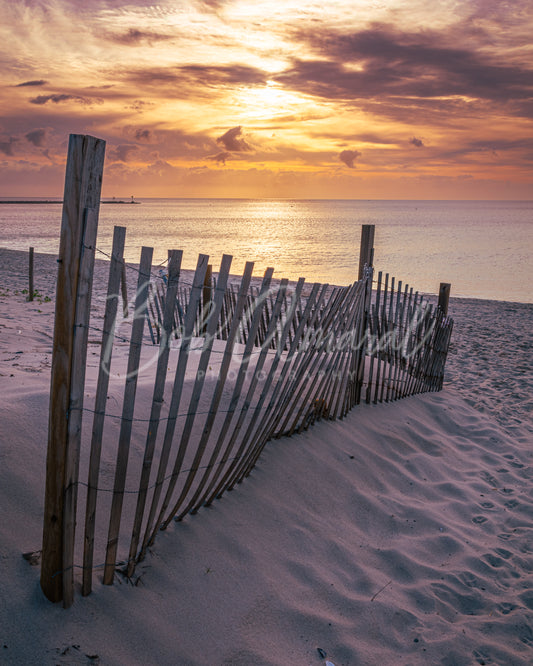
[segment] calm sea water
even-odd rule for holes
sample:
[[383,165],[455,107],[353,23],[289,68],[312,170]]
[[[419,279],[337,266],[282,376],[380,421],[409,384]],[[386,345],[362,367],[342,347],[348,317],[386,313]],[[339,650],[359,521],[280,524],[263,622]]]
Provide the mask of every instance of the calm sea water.
[[[194,268],[198,253],[209,254],[215,271],[223,253],[233,255],[232,273],[241,272],[247,260],[255,261],[255,274],[260,275],[268,265],[276,268],[275,276],[295,279],[302,276],[311,281],[348,284],[357,278],[359,244],[362,224],[375,224],[375,268],[391,274],[423,292],[436,293],[440,282],[452,282],[452,296],[459,296],[533,303],[533,202],[491,201],[234,200],[227,199],[143,199],[139,205],[101,205],[98,248],[109,253],[114,224],[127,226],[126,259],[138,263],[142,244],[154,247],[154,263],[163,262],[171,248],[184,249],[184,268]],[[11,204],[0,206],[0,247],[25,250],[32,245],[37,252],[58,253],[61,205]]]

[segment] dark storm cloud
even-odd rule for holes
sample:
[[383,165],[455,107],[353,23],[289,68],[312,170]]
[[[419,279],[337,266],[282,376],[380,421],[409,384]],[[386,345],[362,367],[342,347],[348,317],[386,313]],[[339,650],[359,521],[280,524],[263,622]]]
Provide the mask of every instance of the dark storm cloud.
[[339,158],[344,164],[350,168],[355,168],[355,160],[362,154],[358,151],[354,150],[344,150],[340,153]]
[[448,46],[450,36],[429,31],[417,33],[401,33],[388,26],[379,26],[352,34],[322,33],[299,35],[300,39],[306,41],[319,58],[303,60],[295,59],[292,66],[273,78],[287,87],[328,99],[361,100],[379,97],[392,99],[397,97],[426,98],[459,95],[499,102],[529,99],[533,93],[533,72],[520,64],[495,62],[488,56],[476,50],[477,44],[473,43],[472,48]]
[[32,80],[24,82],[21,83],[16,85],[16,87],[33,87],[46,85],[47,81],[41,79],[39,80]]
[[43,147],[46,136],[46,130],[42,129],[38,129],[33,131],[29,132],[25,135],[26,139],[36,147]]
[[242,133],[242,128],[240,125],[229,130],[224,134],[216,139],[217,143],[222,144],[227,151],[235,152],[248,151],[252,150],[252,147],[241,137]]
[[409,142],[411,144],[418,148],[424,146],[424,144],[422,140],[415,137],[412,137]]
[[97,98],[88,98],[76,95],[68,94],[62,94],[41,95],[29,100],[31,104],[42,105],[52,102],[56,104],[67,101],[71,101],[85,105],[88,105],[92,103],[102,103],[102,100]]

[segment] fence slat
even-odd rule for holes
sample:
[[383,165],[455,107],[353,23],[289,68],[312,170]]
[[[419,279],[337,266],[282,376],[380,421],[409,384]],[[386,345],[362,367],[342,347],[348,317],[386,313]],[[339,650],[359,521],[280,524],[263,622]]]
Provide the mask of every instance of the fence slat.
[[[250,333],[245,347],[232,393],[229,406],[216,442],[215,447],[218,452],[223,445],[230,427],[236,409],[240,398],[251,356],[255,340],[262,316],[262,311],[268,294],[273,273],[273,268],[267,268],[264,275],[258,298],[256,300],[256,306],[253,311],[252,320],[249,331]],[[209,488],[213,485],[221,472],[231,453],[231,448],[229,444],[225,447],[223,455],[215,471],[211,482]],[[242,315],[237,321],[240,323],[243,318],[249,315],[245,310],[248,297],[244,294],[238,296],[243,297],[244,305],[242,311]]]
[[96,240],[98,223],[98,215],[96,210],[87,208],[77,291],[72,357],[72,373],[67,441],[67,453],[65,466],[63,565],[63,603],[66,608],[72,605],[74,592],[74,552],[81,435],[89,322]]
[[[240,289],[237,301],[237,306],[227,339],[222,362],[206,422],[202,434],[199,446],[205,448],[213,427],[222,395],[224,390],[228,372],[231,363],[235,340],[246,297],[250,284],[253,268],[253,262],[247,262],[243,275]],[[194,495],[189,504],[185,513],[192,508],[197,501],[203,490],[220,452],[222,443],[219,438],[214,448],[209,462]]]
[[115,328],[121,277],[124,266],[123,259],[126,232],[126,228],[115,226],[114,232],[109,274],[106,304],[104,317],[99,368],[95,400],[88,474],[86,506],[82,593],[85,596],[91,593],[92,586],[93,560],[97,494],[103,433],[113,345],[113,337]]
[[69,536],[64,534],[64,515],[65,469],[68,453],[68,423],[70,416],[73,338],[85,213],[85,209],[90,208],[97,210],[99,206],[105,147],[105,142],[93,137],[70,134],[66,171],[58,266],[50,398],[43,535],[41,578],[41,587],[46,597],[53,602],[63,599],[63,576],[65,567],[63,560],[63,542]]
[[189,358],[190,345],[196,323],[196,319],[209,259],[208,255],[199,254],[188,305],[185,312],[185,320],[169,410],[155,486],[140,553],[137,559],[140,561],[144,558],[147,548],[153,541],[162,521],[162,517],[168,505],[170,496],[176,483],[181,463],[177,458],[176,460],[167,491],[157,519],[155,520],[156,515],[168,464],[179,411],[186,370]]
[[138,496],[127,565],[127,576],[131,577],[135,567],[135,559],[137,552],[148,489],[150,475],[163,402],[174,319],[174,314],[183,252],[175,250],[171,252],[168,265],[168,284],[163,313],[163,327],[160,342],[150,417],[141,474]]
[[307,300],[306,306],[302,315],[283,365],[280,375],[273,392],[245,456],[236,469],[230,476],[226,486],[231,489],[236,483],[240,483],[244,477],[248,476],[255,465],[265,445],[271,438],[277,422],[275,405],[283,404],[286,389],[290,383],[288,374],[291,368],[294,370],[295,365],[293,362],[297,356],[300,342],[305,335],[307,327],[313,327],[314,319],[318,313],[327,290],[327,285],[321,285],[315,283]]
[[[297,309],[300,304],[300,300],[305,281],[304,278],[300,278],[297,284],[291,300],[291,305],[285,310],[285,322],[283,326],[280,339],[277,346],[275,355],[266,378],[258,401],[255,407],[246,431],[242,439],[243,444],[246,444],[246,451],[240,459],[231,479],[227,485],[228,489],[232,488],[235,484],[241,481],[254,452],[257,436],[259,433],[260,425],[253,436],[255,425],[268,395],[276,373],[278,365],[286,348],[287,340],[290,336],[291,328],[294,320],[297,315]],[[281,375],[275,383],[274,392],[276,387],[282,379]],[[283,302],[286,306],[286,294],[284,294]],[[292,339],[290,345],[292,348]]]
[[[261,351],[255,365],[253,374],[236,422],[231,433],[227,446],[227,451],[232,451],[236,442],[243,423],[246,417],[256,389],[263,366],[270,348],[271,342],[277,327],[277,321],[281,314],[284,295],[288,284],[288,279],[282,279],[278,289],[277,297],[270,315],[270,320],[268,328],[261,347]],[[247,443],[246,438],[243,438],[236,454],[234,462],[241,460],[243,454]],[[263,299],[266,308],[268,297]]]
[[[174,471],[175,475],[179,474],[190,439],[200,398],[204,385],[216,331],[218,326],[219,318],[232,260],[231,256],[223,254],[214,300],[211,300],[211,308],[206,320],[205,340],[190,401],[186,420],[181,437],[176,464]],[[196,475],[207,444],[207,438],[204,438],[197,448],[192,465],[180,494],[172,509],[160,528],[165,529],[184,501]],[[170,492],[168,496],[170,502]]]
[[153,252],[153,248],[143,247],[141,251],[141,255],[133,321],[123,402],[123,406],[116,464],[113,494],[110,516],[103,582],[107,585],[113,584],[124,493],[127,470],[136,392],[142,344],[143,334],[150,280],[150,275]]
[[29,283],[28,292],[28,296],[27,300],[31,302],[34,298],[34,247],[29,247],[29,260],[28,273]]

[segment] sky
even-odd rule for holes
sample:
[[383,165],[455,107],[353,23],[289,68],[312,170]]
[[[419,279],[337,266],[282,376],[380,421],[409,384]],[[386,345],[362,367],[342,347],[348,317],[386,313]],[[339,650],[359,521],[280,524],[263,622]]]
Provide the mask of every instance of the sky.
[[375,0],[194,0],[149,2],[108,0],[0,0],[0,196],[62,196],[68,134],[89,134],[107,140],[103,196],[392,199],[533,199],[533,4],[528,0]]

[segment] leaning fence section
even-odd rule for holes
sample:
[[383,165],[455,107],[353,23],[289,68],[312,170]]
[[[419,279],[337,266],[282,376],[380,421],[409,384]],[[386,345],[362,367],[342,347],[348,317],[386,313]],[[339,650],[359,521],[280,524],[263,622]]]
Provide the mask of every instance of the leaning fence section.
[[[131,577],[153,543],[159,531],[210,504],[248,476],[269,440],[302,432],[318,420],[343,418],[361,400],[382,402],[440,388],[452,321],[393,278],[379,273],[373,287],[373,270],[366,266],[362,279],[347,287],[272,280],[273,270],[268,268],[259,284],[252,284],[253,264],[248,263],[239,281],[229,282],[232,259],[225,254],[217,273],[206,282],[209,257],[200,254],[192,280],[181,277],[181,252],[171,251],[167,272],[154,278],[150,248],[142,248],[129,344],[125,348],[123,332],[118,338],[118,357],[113,343],[118,294],[125,230],[117,229],[109,270],[108,295],[102,328],[101,353],[93,408],[85,408],[86,418],[93,418],[87,479],[83,567],[83,594],[91,592],[95,568],[102,568],[104,584],[112,584],[118,571]],[[114,472],[107,488],[98,474],[103,445],[108,447],[108,463]],[[100,504],[100,520],[106,523],[107,538],[95,536],[97,500]]]
[[[130,577],[161,529],[219,498],[250,474],[268,440],[304,430],[318,419],[342,417],[360,400],[364,361],[366,311],[371,287],[371,270],[361,280],[348,287],[340,287],[272,280],[273,269],[267,269],[259,285],[251,285],[253,264],[248,263],[237,286],[228,285],[232,257],[224,255],[217,276],[206,285],[208,257],[200,254],[191,284],[180,278],[181,252],[171,252],[167,272],[160,281],[151,278],[151,248],[142,248],[129,347],[125,349],[123,332],[118,338],[119,355],[116,359],[114,341],[124,230],[116,229],[110,267],[106,306],[102,327],[101,354],[95,386],[94,408],[84,407],[85,416],[93,416],[87,479],[83,565],[83,594],[91,592],[94,568],[102,567],[104,584],[112,584],[118,566]],[[106,457],[113,470],[112,484],[105,488],[100,473],[103,446],[115,453]],[[106,541],[96,535],[97,501],[108,516]],[[123,405],[112,414],[109,405]]]
[[[373,226],[363,227],[359,280],[345,287],[274,279],[272,267],[261,278],[253,277],[253,263],[247,262],[241,276],[231,275],[232,257],[225,254],[214,274],[208,256],[200,253],[192,278],[182,272],[182,251],[170,249],[166,269],[152,266],[153,248],[143,247],[135,270],[136,288],[130,309],[121,297],[126,291],[124,252],[126,228],[115,227],[107,283],[98,290],[107,292],[102,315],[90,314],[103,146],[98,138],[73,136],[70,143],[61,238],[51,394],[41,586],[49,599],[72,604],[75,568],[82,569],[82,594],[91,593],[95,572],[102,571],[104,584],[112,584],[118,572],[131,579],[159,533],[171,523],[210,505],[251,473],[268,441],[304,431],[319,420],[343,418],[359,402],[384,402],[441,388],[445,361],[453,323],[443,306],[434,308],[409,287],[372,269]],[[88,330],[100,353],[88,351]]]

